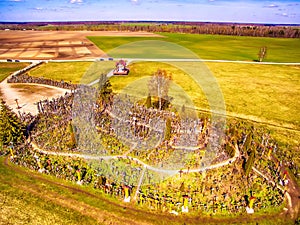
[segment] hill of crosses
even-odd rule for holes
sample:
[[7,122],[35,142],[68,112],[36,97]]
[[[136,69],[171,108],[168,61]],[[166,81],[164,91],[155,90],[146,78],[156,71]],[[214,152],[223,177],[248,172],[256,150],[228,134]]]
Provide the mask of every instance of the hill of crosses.
[[[286,176],[279,161],[272,153],[277,149],[277,145],[264,130],[242,121],[226,121],[225,104],[217,82],[203,62],[187,50],[173,44],[157,42],[147,42],[130,46],[134,52],[138,52],[138,46],[148,46],[149,50],[144,52],[155,52],[157,48],[171,48],[172,55],[160,55],[161,59],[193,59],[193,68],[198,68],[191,71],[191,62],[167,62],[188,73],[204,92],[211,108],[209,113],[202,113],[196,110],[190,98],[172,79],[172,74],[160,68],[150,77],[143,77],[133,82],[120,91],[115,92],[106,74],[101,74],[97,86],[81,85],[67,85],[72,91],[56,99],[40,101],[37,105],[39,112],[37,116],[27,116],[26,120],[32,121],[30,138],[32,145],[28,143],[15,147],[12,161],[43,173],[50,174],[60,178],[76,182],[80,185],[89,185],[101,190],[107,195],[144,208],[177,214],[183,213],[224,214],[252,213],[283,204]],[[84,76],[96,73],[99,65],[95,61]],[[144,56],[136,55],[139,59]],[[148,60],[151,55],[147,54]],[[128,58],[125,53],[124,58]]]

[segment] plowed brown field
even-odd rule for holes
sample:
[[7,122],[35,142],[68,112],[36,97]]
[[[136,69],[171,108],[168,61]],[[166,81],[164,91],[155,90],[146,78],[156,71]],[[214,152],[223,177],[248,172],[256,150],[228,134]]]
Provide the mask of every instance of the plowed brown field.
[[91,31],[18,31],[14,31],[11,30],[7,31],[0,31],[0,59],[27,60],[33,59],[38,60],[63,59],[76,59],[80,60],[89,59],[93,59],[99,57],[104,57],[105,53],[94,45],[94,44],[85,37],[90,36],[131,36],[135,37],[139,36],[144,37],[148,37],[159,36],[155,34],[146,32],[135,32]]

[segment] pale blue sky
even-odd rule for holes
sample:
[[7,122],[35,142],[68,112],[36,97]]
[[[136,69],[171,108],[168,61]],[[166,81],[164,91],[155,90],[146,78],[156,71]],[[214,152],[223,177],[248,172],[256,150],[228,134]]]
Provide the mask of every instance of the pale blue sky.
[[300,24],[300,0],[279,0],[271,1],[249,0],[244,1],[236,0],[161,0],[119,0],[115,1],[111,0],[0,0],[0,21],[76,21],[131,20],[156,20],[169,21],[173,20],[186,21],[221,22],[269,23],[287,23]]

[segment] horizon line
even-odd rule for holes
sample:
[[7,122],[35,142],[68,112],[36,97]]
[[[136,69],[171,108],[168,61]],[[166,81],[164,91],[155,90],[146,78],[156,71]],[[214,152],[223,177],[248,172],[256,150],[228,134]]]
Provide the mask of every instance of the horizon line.
[[223,21],[207,21],[187,20],[130,20],[124,19],[126,20],[49,20],[33,21],[27,20],[29,21],[0,21],[1,24],[10,23],[16,24],[37,23],[77,23],[81,22],[81,23],[85,22],[86,23],[91,22],[95,23],[97,22],[102,23],[123,22],[127,23],[134,22],[141,23],[145,22],[152,23],[200,23],[221,24],[241,24],[262,25],[282,25],[287,26],[285,25],[294,26],[300,26],[300,23],[287,23],[257,22],[243,22]]

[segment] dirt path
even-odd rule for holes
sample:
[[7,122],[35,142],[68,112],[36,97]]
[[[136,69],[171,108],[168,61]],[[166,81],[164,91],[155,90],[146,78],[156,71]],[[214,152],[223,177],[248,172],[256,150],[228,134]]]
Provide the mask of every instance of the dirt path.
[[[42,153],[46,154],[63,156],[88,159],[102,159],[123,158],[129,159],[136,162],[140,163],[143,167],[157,172],[161,172],[168,173],[172,175],[177,174],[179,171],[168,171],[151,166],[143,162],[136,158],[131,157],[126,155],[108,156],[92,156],[79,154],[69,153],[63,153],[47,151],[40,149],[35,143],[31,143],[34,149]],[[288,175],[289,182],[286,188],[285,196],[287,200],[287,206],[288,208],[286,213],[293,221],[299,217],[300,207],[300,203],[299,199],[300,195],[300,190],[296,182]],[[186,173],[197,172],[204,171],[221,167],[229,164],[235,161],[241,155],[238,148],[236,144],[235,146],[231,146],[235,149],[235,155],[231,158],[222,162],[205,167],[197,169],[189,170],[185,169],[181,170]],[[255,168],[253,167],[253,171],[264,178],[275,186],[283,191],[285,191],[284,187],[279,186],[268,177]],[[286,167],[281,168],[284,170]]]
[[[137,163],[138,163],[145,168],[149,170],[164,174],[173,175],[179,174],[179,170],[174,170],[160,169],[159,167],[155,167],[145,163],[137,158],[132,157],[125,154],[124,155],[104,156],[96,156],[80,154],[72,153],[61,152],[47,151],[42,149],[38,147],[35,143],[31,142],[32,147],[37,151],[44,154],[68,157],[81,158],[85,159],[102,160],[118,159],[121,158],[128,159]],[[198,168],[196,169],[182,169],[181,171],[185,173],[195,173],[218,168],[225,166],[232,163],[239,157],[240,157],[240,152],[237,145],[233,146],[232,146],[235,150],[235,154],[233,157],[221,162],[207,166]]]
[[287,191],[289,194],[291,198],[291,207],[289,210],[289,212],[292,218],[295,219],[299,218],[300,216],[300,189],[296,182],[288,175],[289,183],[287,186]]
[[[286,192],[287,192],[289,196],[288,201],[290,205],[290,206],[288,209],[288,213],[290,214],[291,218],[295,220],[296,219],[300,217],[300,189],[297,183],[289,173],[287,175],[288,184],[286,186]],[[287,166],[284,164],[281,169],[282,174],[283,173],[286,171],[287,171]]]
[[[265,179],[275,187],[279,189],[283,192],[285,193],[285,195],[287,202],[287,212],[286,212],[293,220],[297,219],[300,215],[300,200],[299,202],[300,194],[300,189],[295,180],[288,173],[287,176],[288,184],[284,186],[282,186],[278,185],[278,182],[264,174],[256,168],[252,167],[253,171]],[[286,172],[287,170],[286,165],[283,164],[281,168],[281,172],[282,174]],[[272,160],[279,164],[279,161],[274,155],[272,155]]]
[[[281,173],[283,174],[286,173],[287,175],[286,180],[288,180],[288,183],[282,189],[287,192],[286,193],[288,204],[288,210],[287,212],[290,216],[294,220],[300,217],[300,189],[295,179],[291,175],[288,171],[288,165],[287,167],[286,163],[282,163],[281,169]],[[280,160],[273,154],[272,153],[271,158],[274,162],[279,164],[280,162]]]

